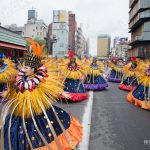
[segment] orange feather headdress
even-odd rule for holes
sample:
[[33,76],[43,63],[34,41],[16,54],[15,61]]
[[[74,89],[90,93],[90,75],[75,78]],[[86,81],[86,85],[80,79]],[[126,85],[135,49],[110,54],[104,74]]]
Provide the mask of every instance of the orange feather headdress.
[[39,66],[41,62],[43,53],[42,52],[45,45],[40,46],[39,44],[32,39],[31,38],[27,38],[27,40],[29,43],[28,45],[30,50],[28,52],[25,58],[25,65],[27,66],[31,66],[29,67],[35,68],[39,67]]

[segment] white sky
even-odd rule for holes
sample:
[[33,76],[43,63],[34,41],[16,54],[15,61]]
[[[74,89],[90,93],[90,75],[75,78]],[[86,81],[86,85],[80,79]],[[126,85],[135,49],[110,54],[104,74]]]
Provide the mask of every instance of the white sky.
[[77,17],[77,22],[79,26],[82,22],[85,37],[90,39],[90,50],[92,54],[95,54],[97,47],[97,36],[101,34],[109,34],[113,39],[115,36],[119,36],[123,37],[125,36],[129,37],[128,30],[128,20],[129,4],[129,0],[0,0],[0,22],[4,25],[17,24],[18,26],[22,26],[26,23],[27,19],[27,11],[33,7],[38,11],[38,19],[43,19],[48,26],[52,20],[52,11],[55,10],[66,10],[71,11],[75,13]]

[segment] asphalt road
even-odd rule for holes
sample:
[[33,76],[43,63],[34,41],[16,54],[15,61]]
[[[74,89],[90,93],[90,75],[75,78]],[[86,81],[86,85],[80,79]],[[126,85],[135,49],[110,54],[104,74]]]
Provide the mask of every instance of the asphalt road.
[[90,141],[89,150],[150,150],[150,111],[143,110],[126,101],[126,96],[128,92],[120,90],[117,88],[117,84],[113,83],[110,83],[110,87],[106,91],[98,92],[94,93],[93,104],[92,120],[91,129]]

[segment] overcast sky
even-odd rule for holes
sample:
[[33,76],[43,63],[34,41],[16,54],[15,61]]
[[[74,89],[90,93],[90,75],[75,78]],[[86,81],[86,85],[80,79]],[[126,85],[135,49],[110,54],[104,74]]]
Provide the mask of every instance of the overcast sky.
[[90,51],[95,53],[96,52],[97,44],[97,36],[101,34],[109,34],[113,39],[115,36],[119,36],[123,37],[125,36],[129,37],[128,30],[128,20],[129,4],[129,0],[0,0],[0,22],[4,25],[17,24],[18,26],[22,26],[26,23],[27,19],[27,10],[32,8],[33,7],[37,10],[38,14],[38,19],[43,19],[48,26],[52,20],[52,11],[55,10],[66,10],[74,12],[76,14],[77,18],[78,25],[82,24],[85,37],[90,39]]

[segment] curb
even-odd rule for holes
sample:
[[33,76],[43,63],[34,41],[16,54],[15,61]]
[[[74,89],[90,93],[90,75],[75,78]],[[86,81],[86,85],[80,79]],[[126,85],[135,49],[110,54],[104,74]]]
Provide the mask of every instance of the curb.
[[88,150],[89,146],[90,131],[91,127],[91,120],[92,114],[93,98],[93,92],[91,92],[93,91],[89,92],[89,99],[87,105],[86,109],[85,107],[85,112],[82,119],[83,133],[83,138],[81,142],[78,147],[78,150]]

